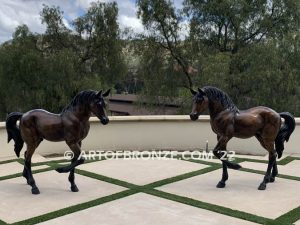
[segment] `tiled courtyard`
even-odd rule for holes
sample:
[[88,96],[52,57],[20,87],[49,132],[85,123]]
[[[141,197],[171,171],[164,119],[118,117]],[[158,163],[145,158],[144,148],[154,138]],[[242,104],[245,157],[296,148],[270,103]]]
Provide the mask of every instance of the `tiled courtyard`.
[[265,191],[257,190],[267,166],[266,157],[252,156],[236,156],[236,160],[243,167],[240,171],[229,170],[229,179],[224,189],[219,189],[215,187],[221,176],[221,164],[215,160],[186,160],[130,159],[98,160],[88,161],[76,169],[76,182],[80,191],[76,193],[71,192],[67,174],[59,174],[54,169],[66,162],[62,157],[46,158],[37,155],[33,160],[33,169],[36,182],[41,192],[41,195],[32,195],[29,187],[21,175],[23,168],[22,159],[9,159],[0,161],[0,224],[64,224],[143,225],[177,225],[260,224],[300,224],[300,157],[286,155],[278,162],[279,176],[274,183],[270,183]]

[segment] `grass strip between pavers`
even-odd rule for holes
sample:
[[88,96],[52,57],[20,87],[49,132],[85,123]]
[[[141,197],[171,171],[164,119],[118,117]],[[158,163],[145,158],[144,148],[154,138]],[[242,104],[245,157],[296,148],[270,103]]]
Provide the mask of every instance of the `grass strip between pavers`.
[[[277,176],[277,177],[290,180],[300,181],[300,177],[293,176],[281,174],[279,173]],[[241,168],[240,171],[248,172],[253,173],[264,175],[266,173],[263,171],[257,170],[246,168]]]
[[0,161],[0,165],[3,164],[14,162],[18,162],[18,159],[10,159],[8,160]]
[[150,188],[150,189],[165,185],[186,179],[196,176],[211,172],[220,168],[222,168],[219,166],[210,166],[196,171],[190,172],[176,176],[158,181],[148,184],[142,187],[146,188]]
[[135,190],[124,190],[126,191],[119,192],[115,194],[110,195],[93,200],[83,203],[82,203],[62,209],[55,211],[42,215],[25,220],[18,222],[12,224],[14,225],[23,225],[34,224],[42,222],[49,220],[79,211],[92,207],[109,202],[122,198],[123,198],[134,194],[138,192]]
[[299,220],[300,220],[300,206],[290,211],[285,214],[284,214],[277,218],[276,219],[275,221],[279,224],[291,224]]
[[279,161],[277,161],[277,165],[286,165],[291,162],[295,160],[299,160],[297,158],[290,156],[288,156],[283,159]]
[[139,186],[134,184],[128,183],[128,182],[116,179],[102,175],[87,171],[78,169],[75,169],[75,173],[92,178],[106,182],[120,186],[131,189],[139,189]]
[[[178,202],[188,205],[196,207],[205,209],[219,213],[233,217],[255,222],[262,224],[273,220],[262,217],[257,216],[243,212],[220,206],[215,205],[184,197],[171,194],[153,189],[153,188],[172,183],[185,179],[207,173],[215,170],[220,168],[220,165],[217,165],[205,168],[195,171],[165,179],[155,182],[142,186],[135,185],[130,183],[111,178],[82,170],[76,170],[76,173],[90,177],[96,179],[108,182],[112,184],[119,185],[124,187],[133,188],[137,193],[141,192],[153,195]],[[159,192],[159,194],[156,193]]]
[[[185,160],[185,161],[203,164],[210,166],[200,170],[194,171],[158,181],[142,186],[133,184],[120,180],[83,170],[75,169],[76,173],[85,176],[127,188],[130,190],[128,190],[111,195],[103,197],[84,203],[62,209],[39,216],[15,223],[13,224],[34,224],[52,219],[98,205],[125,197],[136,193],[143,192],[152,195],[171,200],[196,207],[201,208],[236,218],[244,219],[245,220],[263,224],[290,224],[300,219],[300,206],[279,217],[275,220],[273,220],[244,212],[200,201],[153,189],[153,188],[165,185],[213,171],[221,168],[221,164],[202,160]],[[61,160],[56,160],[37,163],[32,164],[35,166],[42,165],[48,165],[48,168],[33,171],[33,173],[37,173],[49,171],[54,169],[58,166],[60,162],[68,162],[68,160],[63,159]],[[285,165],[294,160],[300,160],[300,158],[289,156],[279,162],[280,165]],[[264,174],[264,171],[242,168],[241,171],[260,174]],[[16,177],[22,176],[22,173],[1,177],[0,180],[9,179]],[[287,175],[279,175],[279,177],[299,181],[300,177],[295,177]],[[13,159],[0,162],[2,164],[16,161],[22,164],[22,159]],[[256,159],[238,158],[235,162],[253,161],[257,161]],[[87,163],[101,161],[99,160],[89,160]],[[258,160],[259,162],[266,163],[266,160]],[[5,222],[0,220],[0,224],[6,224]]]
[[[18,173],[16,174],[9,175],[1,177],[0,176],[0,181],[2,180],[13,179],[11,178],[21,177],[22,175],[22,173]],[[50,171],[55,169],[51,167],[49,167],[47,168],[41,169],[33,171],[31,172],[34,174],[38,173]]]
[[[185,161],[197,163],[214,166],[222,165],[219,163],[211,162],[207,161],[199,160],[188,159],[190,160],[185,160]],[[278,173],[277,177],[285,179],[300,181],[300,177],[287,175],[283,174],[280,174],[280,169],[279,171],[279,175]],[[243,167],[239,170],[241,171],[253,173],[264,175],[265,173],[265,171],[251,169],[249,168],[243,168]],[[298,159],[294,157],[289,157],[291,158],[285,157],[288,158],[286,161],[281,164],[281,165],[285,165],[290,162],[294,160],[298,160]],[[238,161],[233,161],[237,163],[248,161],[245,159],[241,159]],[[280,163],[282,161],[281,159]],[[260,162],[263,163],[265,162]],[[266,168],[267,170],[267,165]]]
[[189,198],[172,194],[158,190],[152,189],[153,190],[147,189],[145,193],[170,200],[199,208],[205,209],[211,211],[222,214],[230,216],[236,218],[242,219],[253,222],[262,224],[273,221],[273,220],[266,218],[258,216],[244,212],[212,204]]

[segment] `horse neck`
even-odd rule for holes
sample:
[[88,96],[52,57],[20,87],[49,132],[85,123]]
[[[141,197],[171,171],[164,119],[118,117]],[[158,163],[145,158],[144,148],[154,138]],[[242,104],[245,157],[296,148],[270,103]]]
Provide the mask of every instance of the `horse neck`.
[[73,107],[69,110],[63,113],[66,114],[72,114],[76,117],[77,117],[79,121],[88,121],[91,116],[91,112],[84,107],[82,106],[75,106]]
[[209,98],[209,105],[208,103],[210,117],[212,118],[216,117],[219,113],[225,110],[226,110],[223,105],[222,105],[220,101],[216,100],[210,100]]

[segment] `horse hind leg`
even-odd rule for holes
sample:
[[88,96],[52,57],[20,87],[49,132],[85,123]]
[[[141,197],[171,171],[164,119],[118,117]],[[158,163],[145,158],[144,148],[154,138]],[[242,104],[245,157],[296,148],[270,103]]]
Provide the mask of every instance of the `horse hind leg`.
[[270,183],[273,183],[275,181],[275,177],[279,174],[278,173],[277,163],[276,158],[273,166],[272,173],[270,179]]
[[[275,156],[275,160],[272,168],[272,172],[271,174],[270,181],[268,182],[273,183],[275,181],[275,177],[278,175],[278,171],[276,158]],[[260,135],[256,135],[257,140],[259,141],[263,148],[264,148],[268,151],[269,151],[268,148],[271,149],[271,147],[268,147],[268,146],[265,142],[263,138]],[[273,150],[273,147],[272,148]]]
[[25,163],[24,168],[23,175],[26,179],[27,180],[27,184],[31,186],[32,188],[31,190],[32,194],[40,194],[40,192],[37,186],[36,185],[35,181],[32,174],[31,165],[31,159],[34,152],[36,148],[36,146],[31,145],[27,145],[27,150],[25,156]]
[[[274,182],[275,178],[275,177],[278,173],[276,160],[277,154],[274,148],[274,142],[272,141],[268,141],[270,142],[264,142],[264,145],[267,150],[268,150],[269,154],[269,160],[267,170],[264,177],[262,182],[261,183],[258,188],[260,190],[265,190],[266,188],[266,184],[270,182]],[[272,171],[272,175],[271,172],[271,170]],[[273,169],[273,172],[272,170]]]
[[[23,177],[26,178],[27,183],[29,186],[29,182],[28,180],[29,178],[27,168],[25,165],[25,162],[24,164],[24,168],[22,174]],[[41,138],[36,144],[35,150],[37,148],[42,141],[43,139]],[[24,161],[26,160],[27,154],[27,149],[24,154]]]

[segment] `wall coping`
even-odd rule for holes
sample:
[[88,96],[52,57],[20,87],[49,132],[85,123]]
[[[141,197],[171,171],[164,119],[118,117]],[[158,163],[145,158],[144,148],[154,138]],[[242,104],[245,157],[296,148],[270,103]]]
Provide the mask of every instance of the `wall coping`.
[[[146,115],[141,116],[109,116],[110,122],[153,122],[172,121],[190,121],[190,117],[187,115]],[[201,115],[198,121],[201,122],[206,122],[210,120],[210,119],[209,115]],[[96,123],[100,120],[96,117],[91,117],[90,120],[91,123]],[[5,129],[5,122],[0,122],[0,129]],[[300,124],[300,117],[295,117],[296,124]]]

